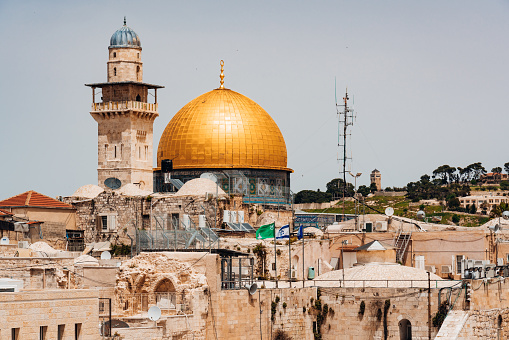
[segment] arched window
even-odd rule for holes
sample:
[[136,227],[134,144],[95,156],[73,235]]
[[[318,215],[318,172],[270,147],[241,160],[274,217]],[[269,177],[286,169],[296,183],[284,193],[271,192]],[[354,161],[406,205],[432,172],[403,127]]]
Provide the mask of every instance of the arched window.
[[117,71],[115,67],[114,69],[114,76],[118,75],[117,74]]
[[116,58],[116,52],[113,52],[113,58]]
[[407,319],[402,319],[399,323],[400,340],[411,340],[412,338],[411,322]]
[[140,71],[140,66],[137,66],[137,72],[136,70],[137,74],[136,73],[137,80],[140,80],[140,73],[139,75]]
[[141,100],[141,98],[139,94],[136,96],[136,101],[140,102]]
[[140,58],[140,54],[138,52],[137,54],[137,58],[139,59]]

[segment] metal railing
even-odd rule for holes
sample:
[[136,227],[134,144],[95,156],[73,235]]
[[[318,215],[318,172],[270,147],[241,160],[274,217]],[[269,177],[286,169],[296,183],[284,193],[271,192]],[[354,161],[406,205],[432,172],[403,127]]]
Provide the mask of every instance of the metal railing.
[[143,313],[148,312],[149,308],[155,305],[159,307],[163,312],[163,314],[173,310],[178,312],[180,311],[189,313],[188,305],[185,302],[183,295],[175,292],[158,292],[154,293],[146,293],[124,294],[118,295],[115,297],[116,301],[116,305],[120,307],[120,311],[123,315],[130,316]]
[[134,101],[122,101],[118,102],[110,102],[96,103],[92,103],[92,111],[112,111],[123,110],[140,109],[146,111],[151,111],[155,113],[158,109],[158,104],[154,103],[149,103]]
[[[395,279],[383,279],[361,280],[344,280],[340,279],[330,280],[317,280],[313,279],[307,280],[296,280],[278,279],[279,288],[285,288],[280,284],[284,283],[288,283],[290,287],[298,287],[303,285],[306,287],[331,288],[428,288],[428,280],[402,279],[401,280]],[[461,285],[462,280],[429,280],[431,288],[453,287],[457,285]],[[267,283],[275,283],[275,280],[255,280],[256,282],[260,282],[263,286],[267,286]],[[336,285],[327,286],[320,285],[320,283],[332,283]]]

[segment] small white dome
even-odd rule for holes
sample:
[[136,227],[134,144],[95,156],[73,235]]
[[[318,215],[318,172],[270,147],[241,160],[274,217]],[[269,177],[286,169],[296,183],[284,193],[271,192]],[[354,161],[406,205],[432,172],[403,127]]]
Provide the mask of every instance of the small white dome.
[[209,179],[203,178],[197,178],[191,180],[187,182],[180,188],[176,194],[176,196],[203,196],[204,198],[205,193],[210,193],[215,196],[217,191],[218,197],[227,195],[216,183]]
[[[364,265],[344,269],[344,278],[346,287],[387,287],[392,288],[399,287],[428,288],[428,275],[425,270],[393,263],[369,263]],[[332,287],[338,287],[343,279],[343,270],[335,270],[316,277],[314,282],[317,286]],[[431,274],[430,278],[434,287],[446,287],[454,285],[459,282],[453,281],[444,280],[435,274]]]
[[81,187],[77,189],[71,197],[89,198],[90,199],[97,197],[100,193],[104,192],[104,189],[96,185],[90,184]]

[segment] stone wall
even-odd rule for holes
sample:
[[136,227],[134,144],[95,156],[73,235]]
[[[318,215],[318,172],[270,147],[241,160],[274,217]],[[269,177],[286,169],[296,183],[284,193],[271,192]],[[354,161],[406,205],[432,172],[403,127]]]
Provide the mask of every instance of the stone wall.
[[[337,339],[340,334],[342,339],[383,339],[385,331],[388,339],[400,339],[400,321],[408,320],[412,326],[412,339],[428,339],[427,291],[407,288],[320,288],[307,288],[293,289],[263,289],[250,296],[247,290],[235,291],[222,291],[216,294],[212,294],[210,312],[207,321],[207,339],[250,339],[261,338],[268,339],[276,330],[281,329],[294,339],[314,339],[314,333],[320,333],[323,339]],[[431,314],[436,313],[437,291],[432,289]],[[361,302],[365,305],[364,314],[360,314]],[[432,336],[436,335],[437,329],[432,327]]]
[[12,257],[10,258],[0,257],[0,271],[3,275],[1,276],[21,280],[23,280],[24,289],[43,289],[66,288],[68,279],[67,271],[62,268],[66,267],[72,269],[74,258],[26,258]]
[[100,338],[98,330],[98,293],[90,290],[36,290],[34,291],[24,291],[16,293],[0,293],[0,318],[2,322],[0,326],[0,338],[4,340],[11,339],[12,329],[18,329],[18,339],[39,339],[40,327],[46,327],[46,339],[57,339],[58,326],[63,324],[63,340],[75,339],[75,331],[77,327],[81,335],[80,340],[95,340]]

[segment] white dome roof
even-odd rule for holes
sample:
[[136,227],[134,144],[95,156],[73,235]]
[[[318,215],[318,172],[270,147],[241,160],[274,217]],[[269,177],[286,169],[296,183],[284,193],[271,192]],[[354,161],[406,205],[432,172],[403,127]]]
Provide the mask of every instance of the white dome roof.
[[[426,271],[421,269],[393,263],[369,263],[364,265],[345,269],[344,278],[346,287],[399,287],[428,288],[428,275]],[[335,270],[316,277],[314,282],[317,286],[330,287],[338,287],[343,279],[343,270]],[[446,287],[454,285],[458,283],[457,281],[451,281],[445,280],[434,274],[430,275],[432,287]],[[319,280],[325,280],[320,283]],[[435,281],[441,281],[436,284]]]
[[91,184],[87,184],[77,189],[71,197],[76,197],[87,198],[91,199],[97,197],[100,193],[104,192],[104,189],[96,185]]
[[217,191],[218,197],[226,195],[226,194],[216,183],[209,179],[203,178],[197,178],[191,180],[187,182],[180,188],[176,194],[178,196],[203,196],[207,193],[211,193],[215,196]]

